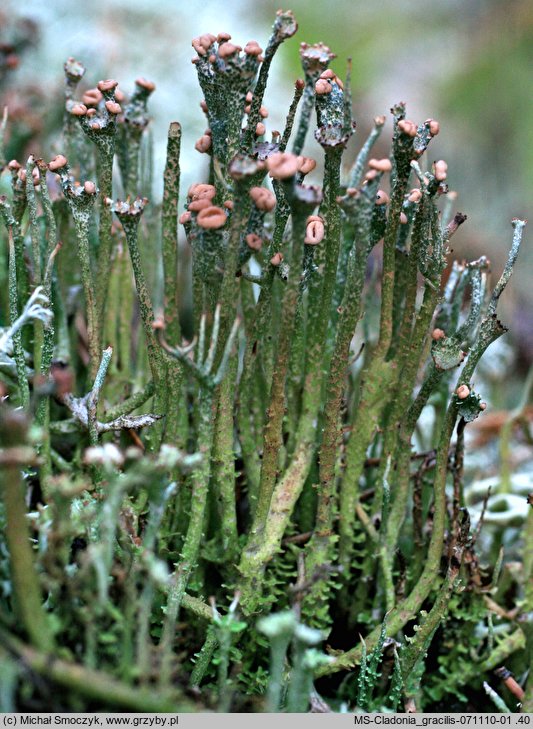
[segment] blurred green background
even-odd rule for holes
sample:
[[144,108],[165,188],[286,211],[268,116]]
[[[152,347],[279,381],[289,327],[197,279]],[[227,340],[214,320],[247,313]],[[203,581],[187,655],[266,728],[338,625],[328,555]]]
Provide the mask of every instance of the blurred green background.
[[[273,65],[274,82],[266,102],[271,112],[266,129],[281,129],[295,79],[300,75],[298,43],[324,41],[338,56],[331,66],[344,76],[348,56],[353,60],[352,87],[358,130],[347,159],[362,142],[374,115],[386,112],[395,101],[407,101],[409,117],[419,122],[431,116],[441,121],[441,134],[431,145],[430,158],[448,160],[450,186],[459,192],[458,209],[467,213],[470,220],[454,241],[455,255],[473,258],[488,252],[496,275],[503,264],[511,238],[510,218],[528,216],[533,189],[533,100],[531,70],[533,66],[533,3],[527,0],[379,0],[369,4],[350,0],[320,1],[296,0],[290,3],[300,26],[298,34],[283,46]],[[44,157],[59,152],[57,136],[50,133],[61,117],[62,63],[71,54],[87,65],[86,86],[94,85],[99,78],[115,77],[127,93],[140,74],[157,82],[157,91],[153,98],[156,180],[161,179],[167,123],[177,118],[184,126],[184,187],[203,176],[206,162],[192,147],[206,125],[198,104],[201,98],[191,57],[190,38],[204,32],[228,31],[241,46],[252,37],[265,45],[279,0],[205,0],[198,5],[174,0],[105,0],[89,0],[81,4],[66,0],[8,2],[0,12],[0,41],[7,44],[20,29],[20,19],[29,18],[36,24],[30,44],[20,55],[18,68],[3,74],[1,101],[8,104],[13,122],[29,126],[24,150]],[[506,291],[504,304],[524,366],[533,353],[533,287],[529,284],[533,269],[533,253],[528,232],[512,286]],[[308,153],[320,152],[310,144]],[[380,152],[387,154],[386,141]]]

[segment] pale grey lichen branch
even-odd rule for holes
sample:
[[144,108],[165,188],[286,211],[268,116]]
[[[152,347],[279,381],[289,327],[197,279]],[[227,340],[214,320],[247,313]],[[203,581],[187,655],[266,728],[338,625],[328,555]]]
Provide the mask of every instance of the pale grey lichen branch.
[[420,165],[417,160],[413,160],[409,163],[414,172],[417,178],[420,183],[423,191],[427,188],[433,177],[429,172],[422,172]]
[[[73,416],[74,420],[67,420],[54,423],[53,432],[61,433],[73,432],[77,427],[76,423],[89,430],[89,420],[86,400],[86,396],[82,398],[76,398],[69,393],[62,398],[63,404],[69,409]],[[162,415],[152,414],[148,413],[140,416],[122,415],[109,422],[105,422],[95,421],[95,427],[98,434],[114,431],[143,428],[151,425],[162,418]]]
[[111,358],[113,351],[111,347],[107,347],[103,352],[102,357],[95,379],[93,387],[86,397],[86,404],[88,420],[88,425],[91,442],[95,446],[98,441],[98,430],[96,425],[97,417],[97,408],[100,394]]
[[26,304],[21,314],[15,321],[0,337],[0,352],[6,353],[10,350],[12,337],[26,324],[31,321],[40,320],[47,327],[50,323],[54,314],[46,306],[49,302],[47,297],[43,292],[43,286],[38,286],[31,295]]
[[[97,425],[99,433],[121,430],[122,429],[136,429],[150,425],[162,416],[149,415],[131,416],[130,413],[143,405],[154,393],[154,384],[151,380],[144,388],[130,397],[118,404],[108,409],[103,415],[103,422],[98,422]],[[86,427],[77,419],[70,419],[50,422],[50,431],[57,434],[64,434],[73,433],[79,430],[81,426]]]
[[512,245],[505,268],[492,294],[487,313],[487,316],[495,316],[498,301],[512,274],[513,268],[517,258],[522,238],[523,230],[528,221],[515,218],[511,221],[514,231]]
[[213,367],[218,341],[220,326],[220,305],[216,305],[210,343],[207,355],[202,363],[203,356],[205,333],[205,314],[203,314],[200,323],[199,357],[196,363],[189,355],[196,345],[196,339],[185,347],[171,347],[166,340],[163,331],[164,325],[163,320],[160,316],[153,324],[160,345],[167,354],[181,362],[187,371],[191,374],[203,385],[209,389],[213,389],[221,383],[226,371],[233,346],[240,324],[240,319],[236,317],[224,348],[220,363],[215,374],[211,372]]
[[349,175],[349,181],[347,187],[356,188],[360,186],[364,170],[366,164],[371,150],[381,134],[385,121],[385,116],[380,115],[375,117],[373,127],[367,139],[358,154]]
[[62,397],[62,401],[71,412],[74,420],[64,421],[64,429],[61,422],[54,424],[59,427],[54,428],[55,432],[72,432],[78,423],[89,430],[91,443],[94,447],[98,442],[98,434],[126,429],[137,429],[151,425],[162,418],[162,415],[148,414],[137,416],[123,414],[108,422],[101,422],[97,420],[97,409],[99,397],[113,352],[112,347],[104,349],[93,387],[89,393],[80,399],[69,393]]

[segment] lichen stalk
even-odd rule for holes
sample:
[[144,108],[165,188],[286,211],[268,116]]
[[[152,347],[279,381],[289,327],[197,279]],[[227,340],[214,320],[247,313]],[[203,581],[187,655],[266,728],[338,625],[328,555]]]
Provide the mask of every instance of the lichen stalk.
[[[37,200],[35,190],[35,184],[38,180],[37,175],[38,171],[34,157],[31,154],[26,164],[26,192],[27,204],[30,222],[30,231],[32,251],[32,283],[34,288],[41,285],[42,281],[42,265],[41,234],[38,219],[38,211]],[[35,320],[34,327],[34,336],[33,351],[34,369],[36,373],[40,373],[41,369],[41,362],[44,339],[44,330],[43,323],[39,320]]]
[[208,389],[204,389],[200,394],[197,451],[202,454],[202,463],[193,473],[191,477],[192,493],[188,527],[179,562],[176,566],[175,579],[169,591],[169,602],[177,615],[183,599],[188,582],[197,563],[203,532],[206,509],[208,498],[209,480],[211,468],[210,463],[215,417],[213,410],[213,393]]
[[89,368],[89,375],[93,380],[98,370],[100,359],[100,330],[96,291],[93,275],[89,237],[89,227],[92,213],[97,193],[97,189],[93,182],[87,182],[82,186],[73,186],[67,160],[60,155],[49,164],[49,168],[60,176],[61,185],[73,218],[76,232],[78,258],[80,265],[80,271],[85,299],[87,322],[88,345],[90,361]]
[[[144,209],[148,201],[144,198],[138,198],[131,203],[114,202],[108,199],[106,203],[110,210],[116,214],[123,227],[126,237],[134,276],[147,351],[149,365],[155,390],[154,397],[154,408],[157,414],[164,414],[166,397],[165,388],[165,365],[160,347],[157,342],[153,327],[154,319],[154,312],[152,302],[142,264],[138,241],[138,225]],[[157,439],[161,437],[161,425],[154,436]]]
[[275,364],[270,393],[270,398],[263,438],[263,452],[260,481],[254,521],[251,531],[251,537],[246,551],[253,551],[255,543],[262,539],[274,486],[278,473],[278,456],[282,441],[282,423],[285,412],[285,386],[288,370],[290,349],[295,325],[294,314],[298,298],[302,273],[302,266],[305,231],[305,212],[293,211],[293,234],[289,276],[284,293],[280,326],[280,331]]
[[[48,242],[45,252],[45,260],[46,264],[43,279],[43,291],[49,302],[50,311],[54,312],[54,303],[52,293],[52,283],[55,259],[60,247],[58,239],[56,222],[51,203],[46,176],[49,167],[40,159],[36,163],[39,170],[41,181],[40,188],[42,205],[48,230]],[[50,448],[50,440],[48,435],[48,425],[50,417],[50,398],[46,396],[41,398],[36,413],[36,421],[43,427],[45,434],[40,452],[43,462],[40,469],[41,478],[44,484],[52,472]],[[44,378],[48,377],[53,358],[55,335],[55,328],[52,319],[44,330],[40,369],[39,374]]]
[[6,514],[6,540],[10,558],[11,576],[15,601],[15,610],[19,620],[34,647],[48,653],[54,649],[54,641],[52,632],[42,605],[42,597],[32,551],[20,467],[27,467],[28,462],[33,460],[33,451],[27,445],[27,423],[25,414],[9,410],[2,404],[0,438],[5,452],[0,466],[1,482],[1,496]]
[[82,129],[85,134],[96,146],[97,169],[98,185],[100,189],[99,222],[98,232],[99,240],[97,262],[97,273],[95,294],[98,320],[102,318],[107,295],[107,291],[111,267],[112,245],[111,227],[112,221],[112,215],[106,203],[107,198],[112,198],[112,183],[113,161],[115,150],[117,126],[117,116],[122,110],[115,98],[115,92],[118,82],[111,80],[98,82],[98,90],[101,94],[103,101],[96,113],[94,109],[89,110],[82,104],[73,105],[70,112],[78,118]]
[[[449,445],[455,426],[460,402],[455,394],[449,404],[441,431],[436,456],[435,472],[433,484],[433,503],[434,507],[432,532],[427,554],[422,573],[408,596],[403,600],[389,613],[387,621],[387,635],[393,635],[411,620],[429,594],[439,575],[440,561],[443,553],[446,516],[446,487]],[[494,315],[494,308],[510,276],[512,269],[510,262],[516,260],[521,241],[525,221],[513,220],[513,243],[505,269],[494,290],[497,294],[492,296],[488,311],[480,326],[478,337],[457,382],[456,389],[462,385],[470,382],[476,367],[487,348],[504,333],[505,329]],[[334,663],[319,670],[318,675],[330,674],[351,667],[360,660],[361,647],[357,646],[337,656]],[[368,646],[375,644],[380,635],[380,625],[365,639]]]
[[110,276],[113,241],[111,233],[112,219],[111,212],[105,202],[107,198],[112,198],[112,176],[114,151],[97,148],[97,176],[100,195],[98,233],[99,239],[96,273],[96,283],[95,292],[98,320],[102,318],[106,302]]
[[169,341],[173,344],[177,344],[180,339],[179,310],[178,259],[177,212],[180,184],[180,167],[179,163],[181,142],[181,126],[176,122],[172,122],[168,131],[166,164],[164,174],[164,184],[162,208],[162,241],[164,288],[164,309],[165,325]]
[[[12,215],[11,208],[5,197],[0,196],[0,213],[8,232],[8,243],[9,247],[8,268],[9,306],[9,319],[12,327],[15,323],[19,315],[17,264],[18,260],[15,238],[19,238],[19,247],[21,243],[20,226]],[[30,401],[30,396],[24,350],[21,332],[19,328],[13,335],[13,342],[14,356],[16,364],[20,403],[23,409],[27,409]]]
[[296,33],[298,27],[292,12],[279,10],[276,17],[273,27],[273,32],[269,40],[259,72],[257,81],[255,85],[249,116],[247,129],[243,143],[243,148],[249,151],[252,145],[254,131],[261,118],[260,111],[266,87],[271,64],[276,52],[281,44]]
[[[181,336],[179,317],[179,296],[180,292],[178,264],[177,208],[179,196],[180,176],[180,168],[179,164],[181,141],[181,126],[176,122],[172,122],[168,130],[166,164],[164,174],[164,184],[162,208],[162,221],[163,295],[164,318],[168,338],[171,344],[179,343]],[[177,363],[167,363],[166,372],[168,396],[167,401],[167,419],[165,427],[165,440],[172,443],[177,442],[179,430],[179,409],[181,404],[182,376],[182,367]]]
[[213,438],[212,467],[216,501],[218,506],[219,521],[221,525],[220,536],[222,550],[227,559],[227,569],[229,573],[233,572],[233,566],[238,553],[238,541],[235,486],[236,482],[234,436],[234,405],[236,385],[237,365],[237,359],[234,355],[229,365],[229,372],[220,385],[218,394],[215,427]]
[[364,169],[371,151],[381,134],[385,121],[385,116],[377,116],[374,120],[373,126],[365,142],[358,153],[349,174],[348,183],[347,187],[352,188],[358,188],[361,183]]
[[[323,433],[319,453],[320,468],[319,472],[320,484],[315,525],[312,538],[306,548],[306,573],[312,574],[318,565],[322,564],[330,557],[333,538],[333,521],[336,509],[336,467],[341,437],[340,417],[342,396],[345,386],[350,346],[361,311],[361,295],[364,284],[367,258],[372,244],[370,233],[370,223],[374,204],[376,183],[362,194],[355,212],[354,231],[355,237],[348,261],[348,269],[336,334],[326,392]],[[314,610],[314,601],[316,594],[322,593],[322,586],[318,583],[311,589],[304,605],[310,615]]]
[[300,57],[305,76],[305,84],[300,112],[300,116],[296,133],[292,148],[293,154],[298,155],[302,152],[307,134],[309,129],[311,118],[315,103],[315,84],[322,72],[328,68],[330,62],[335,56],[328,47],[321,43],[310,46],[303,42],[300,47]]
[[[317,415],[320,405],[320,393],[322,377],[321,361],[317,338],[315,348],[314,366],[306,375],[302,412],[295,440],[296,445],[291,461],[272,492],[270,502],[260,540],[251,531],[251,537],[243,553],[239,569],[242,576],[242,606],[245,611],[255,611],[260,597],[265,568],[278,549],[293,509],[304,485],[311,463]],[[342,149],[336,148],[326,160],[329,186],[324,194],[325,204],[325,225],[327,232],[326,243],[330,248],[327,255],[329,265],[326,269],[323,300],[328,302],[325,310],[329,310],[334,284],[335,271],[340,242],[340,216],[334,193],[338,188]],[[285,192],[293,210],[293,231],[296,224],[298,206],[318,204],[322,196],[318,191],[307,188],[285,186]],[[323,319],[318,335],[325,332],[327,320]],[[293,255],[297,239],[293,239]],[[257,510],[254,525],[258,523]]]

